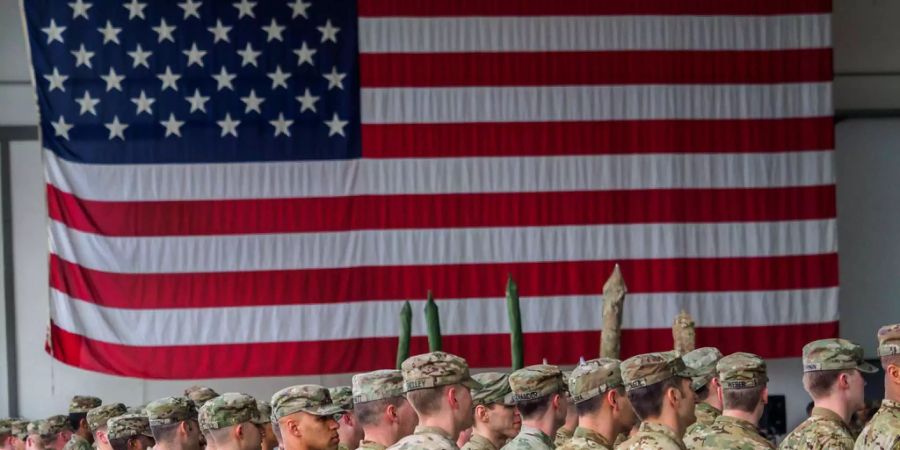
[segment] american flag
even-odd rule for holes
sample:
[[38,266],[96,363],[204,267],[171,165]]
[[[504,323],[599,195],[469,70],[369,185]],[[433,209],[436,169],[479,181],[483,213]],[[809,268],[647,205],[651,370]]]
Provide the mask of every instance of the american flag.
[[426,350],[422,302],[429,288],[439,299],[445,350],[464,356],[475,367],[509,366],[509,339],[503,295],[507,274],[520,283],[526,363],[571,364],[598,353],[602,283],[618,262],[631,291],[624,310],[623,355],[672,348],[670,324],[681,308],[696,319],[698,345],[754,352],[766,357],[796,356],[806,341],[837,335],[838,290],[831,86],[830,1],[816,0],[333,0],[31,1],[23,2],[41,120],[49,207],[51,328],[48,350],[60,361],[89,370],[145,378],[195,378],[344,373],[392,367],[402,301],[413,300],[413,353]]

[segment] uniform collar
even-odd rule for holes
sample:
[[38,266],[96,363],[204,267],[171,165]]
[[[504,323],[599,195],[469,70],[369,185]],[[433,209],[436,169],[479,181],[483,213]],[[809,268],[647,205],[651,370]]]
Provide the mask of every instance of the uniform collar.
[[811,413],[811,417],[818,417],[823,419],[841,423],[844,424],[844,421],[842,417],[833,411],[829,409],[820,407],[814,407]]
[[741,428],[746,430],[751,431],[758,433],[758,428],[752,423],[742,419],[725,415],[721,415],[715,419],[715,424],[726,424],[732,426]]
[[455,443],[456,439],[451,437],[444,429],[437,427],[421,426],[417,426],[414,431],[414,434],[436,434],[441,436],[450,441]]
[[887,399],[883,399],[882,402],[880,409],[882,410],[893,409],[900,409],[900,402]]
[[495,449],[497,448],[489,439],[475,432],[471,435],[470,441],[480,447],[494,448]]
[[696,405],[696,408],[713,415],[713,416],[717,417],[721,415],[722,411],[709,404],[705,402],[701,402]]
[[366,440],[362,440],[360,443],[360,448],[364,448],[373,449],[383,450],[387,448],[387,447],[380,443],[373,441]]
[[591,429],[579,426],[575,430],[573,438],[581,438],[590,441],[599,445],[605,448],[612,449],[612,444],[607,441],[605,437]]
[[523,424],[520,431],[521,434],[526,434],[531,435],[537,437],[543,441],[552,448],[554,447],[553,440],[545,433],[539,429]]
[[665,436],[671,440],[680,447],[684,448],[682,439],[678,437],[676,432],[665,425],[658,423],[642,422],[639,428],[639,431],[644,432],[660,434]]

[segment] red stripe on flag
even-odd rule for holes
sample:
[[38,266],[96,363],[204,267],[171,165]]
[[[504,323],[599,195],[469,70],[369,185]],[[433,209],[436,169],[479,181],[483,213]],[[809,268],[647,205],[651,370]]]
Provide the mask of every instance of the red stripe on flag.
[[[502,297],[507,275],[514,276],[522,296],[593,295],[601,291],[603,282],[614,267],[616,261],[574,261],[452,265],[369,267],[281,271],[171,274],[120,274],[91,270],[50,255],[50,283],[52,287],[72,297],[109,307],[137,309],[190,308],[294,304],[339,303],[351,300],[397,300],[420,297],[430,288],[441,298],[477,298]],[[631,293],[759,291],[834,287],[838,285],[838,254],[750,258],[624,260],[619,262]]]
[[359,0],[358,5],[358,14],[363,17],[403,16],[410,17],[455,16],[524,16],[551,15],[772,15],[783,14],[828,13],[832,10],[831,0],[612,0],[516,0],[438,0],[434,1],[412,0]]
[[606,154],[778,152],[810,150],[828,150],[834,148],[833,117],[810,118],[765,120],[656,120],[577,122],[419,124],[362,124],[362,156],[369,158],[496,156],[533,156]]
[[458,53],[426,53],[360,54],[360,83],[364,88],[387,87],[485,86],[603,85],[608,84],[713,84],[718,83],[745,84],[832,81],[832,49],[820,49],[769,51],[669,51]]
[[[47,184],[49,217],[78,230],[110,236],[163,236],[218,235],[391,229],[412,229],[573,225],[694,222],[777,221],[831,218],[836,216],[835,185],[803,187],[736,189],[686,189],[470,194],[370,196],[244,200],[115,202],[83,200]],[[448,214],[447,211],[470,211],[472,214]]]
[[[326,373],[352,373],[394,367],[397,338],[372,338],[351,340],[248,344],[158,347],[133,347],[92,340],[66,331],[51,324],[51,355],[66,364],[90,370],[117,375],[151,379],[188,379],[265,376],[310,375]],[[697,346],[714,345],[726,354],[738,351],[753,352],[765,358],[794,357],[808,341],[838,336],[838,322],[796,325],[729,328],[697,328]],[[544,357],[553,364],[568,365],[577,363],[579,357],[592,358],[598,353],[600,332],[555,332],[551,333],[528,333],[524,334],[525,364],[538,364]],[[443,336],[443,350],[465,357],[472,367],[508,367],[510,363],[509,336],[502,334]],[[649,329],[645,330],[622,330],[622,358],[641,353],[671,349],[671,329]],[[428,351],[426,337],[414,337],[411,342],[411,355]]]

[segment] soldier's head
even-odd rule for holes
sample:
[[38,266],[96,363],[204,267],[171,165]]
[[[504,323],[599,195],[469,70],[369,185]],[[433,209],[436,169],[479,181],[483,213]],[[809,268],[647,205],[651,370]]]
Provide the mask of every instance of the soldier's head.
[[626,394],[620,368],[621,364],[620,360],[609,358],[599,358],[586,361],[574,369],[569,379],[568,385],[570,396],[581,422],[593,424],[601,422],[613,423],[615,434],[626,433],[635,425],[637,419]]
[[184,389],[184,396],[191,400],[197,410],[207,401],[220,395],[210,387],[195,385]]
[[63,415],[55,415],[43,420],[32,422],[29,429],[29,440],[33,448],[40,448],[56,450],[62,450],[72,435],[72,431],[69,425],[68,417]]
[[128,413],[110,419],[107,423],[107,436],[113,450],[146,450],[156,444],[152,436],[148,419],[145,415],[140,414]]
[[272,424],[271,417],[272,410],[268,401],[257,400],[258,420],[262,434],[262,450],[269,450],[279,445],[279,441],[275,434]]
[[553,433],[564,424],[568,411],[567,389],[564,382],[562,373],[557,366],[544,364],[525,367],[512,373],[509,378],[509,382],[517,408],[525,424],[551,419]]
[[240,393],[226,393],[205,402],[198,412],[199,428],[206,438],[208,444],[219,450],[258,450],[261,445],[261,435],[256,398]]
[[156,442],[163,444],[173,449],[186,450],[198,450],[200,446],[200,431],[197,411],[193,402],[186,397],[165,397],[149,403],[144,409],[148,419],[151,431]]
[[277,421],[284,448],[288,450],[335,450],[339,443],[337,415],[343,411],[339,406],[334,404],[327,389],[318,385],[296,385],[281,390],[275,393],[271,399],[272,415],[273,421]]
[[472,402],[470,390],[481,386],[470,377],[468,363],[462,357],[439,351],[410,357],[401,364],[405,395],[418,414],[420,423],[433,418],[446,419],[444,427],[453,428],[444,430],[455,437],[463,430],[472,426]]
[[[572,432],[578,426],[578,418],[577,411],[571,398],[568,392],[565,396],[567,407],[567,413],[563,428]],[[563,382],[565,386],[568,386],[569,379],[571,375],[572,371],[563,371]]]
[[518,412],[509,382],[509,374],[497,372],[486,372],[472,376],[475,380],[481,384],[481,388],[473,390],[472,397],[474,408],[474,428],[483,436],[503,442],[516,436],[521,428],[521,417]]
[[659,352],[637,355],[626,360],[621,365],[621,371],[627,394],[634,410],[640,420],[654,420],[664,422],[681,433],[696,420],[694,412],[695,396],[691,384],[695,372],[686,367],[682,359],[673,352]]
[[696,394],[697,401],[709,404],[717,409],[722,410],[723,406],[722,401],[722,391],[720,381],[717,377],[716,369],[716,365],[723,356],[721,352],[716,348],[712,347],[703,347],[694,350],[682,356],[685,365],[696,372],[696,376],[692,378],[692,388]]
[[69,427],[77,434],[89,442],[93,442],[93,435],[86,419],[88,411],[96,407],[101,406],[102,402],[98,397],[77,395],[71,399],[68,410]]
[[900,401],[900,324],[894,324],[882,327],[878,332],[877,336],[879,345],[878,350],[878,354],[881,359],[882,366],[885,371],[885,398],[894,401]]
[[120,403],[114,403],[112,404],[102,405],[91,409],[88,411],[85,418],[94,438],[94,442],[96,443],[98,450],[112,450],[108,439],[107,430],[107,423],[109,419],[122,415],[126,413],[126,408],[124,404]]
[[804,346],[802,358],[803,362],[803,384],[805,389],[816,402],[826,399],[836,400],[845,405],[852,411],[864,407],[864,392],[865,382],[860,372],[873,373],[878,369],[864,361],[863,351],[861,347],[845,339],[833,338],[814,341]]
[[767,381],[767,370],[765,361],[755,354],[739,352],[723,357],[716,365],[717,372],[723,391],[723,401],[725,410],[734,410],[749,413],[758,421],[768,400]]
[[354,375],[352,379],[352,390],[355,415],[362,427],[367,437],[378,436],[380,444],[388,446],[392,445],[404,437],[412,434],[418,422],[418,416],[403,393],[403,378],[400,370],[377,370],[372,372],[363,373]]
[[10,422],[10,435],[7,442],[7,447],[11,450],[25,450],[26,441],[28,436],[27,429],[29,421],[22,419],[12,419]]
[[332,402],[341,407],[343,412],[339,417],[339,427],[338,431],[340,444],[348,450],[355,450],[358,446],[363,437],[363,429],[354,412],[352,395],[352,390],[350,386],[337,386],[329,389],[329,393],[332,399]]

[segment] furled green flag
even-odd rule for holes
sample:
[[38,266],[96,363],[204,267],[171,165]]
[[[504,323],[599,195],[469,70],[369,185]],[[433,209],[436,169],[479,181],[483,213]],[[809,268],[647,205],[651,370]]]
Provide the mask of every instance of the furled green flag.
[[411,329],[412,313],[409,301],[406,301],[400,311],[400,324],[399,339],[397,353],[396,366],[397,370],[401,370],[401,364],[409,357],[410,349]]
[[506,299],[510,331],[512,370],[517,370],[524,367],[522,326],[518,291],[517,285],[510,274],[506,288]]
[[425,316],[429,347],[429,352],[442,351],[442,340],[440,326],[440,321],[438,308],[434,301],[432,293],[429,289],[427,296],[427,301],[425,307]]

